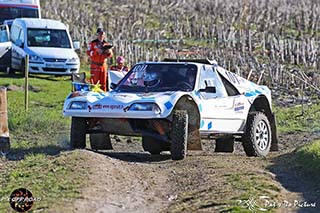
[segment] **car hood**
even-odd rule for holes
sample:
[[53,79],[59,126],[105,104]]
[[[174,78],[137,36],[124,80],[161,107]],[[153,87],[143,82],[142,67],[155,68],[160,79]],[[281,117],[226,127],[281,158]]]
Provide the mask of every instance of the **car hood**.
[[[168,92],[146,93],[119,93],[115,92],[101,93],[89,92],[83,93],[76,97],[72,98],[72,92],[66,100],[64,106],[64,115],[67,116],[94,117],[133,118],[164,118],[169,116],[179,98],[186,94],[190,94],[189,93],[177,91],[178,92]],[[154,112],[144,111],[130,111],[129,108],[135,103],[155,103],[160,108],[161,114],[155,114]],[[69,107],[73,101],[87,102],[87,108],[83,110],[70,110]]]
[[61,48],[43,47],[28,47],[29,51],[30,51],[29,54],[37,55],[38,56],[42,58],[64,58],[68,59],[72,58],[76,58],[78,57],[74,50],[70,48]]

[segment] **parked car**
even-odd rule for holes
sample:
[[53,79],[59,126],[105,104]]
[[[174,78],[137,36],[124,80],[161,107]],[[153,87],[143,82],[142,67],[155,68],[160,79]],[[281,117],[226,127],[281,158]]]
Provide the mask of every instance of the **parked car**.
[[9,72],[11,63],[11,45],[12,47],[10,40],[9,30],[8,26],[4,25],[0,25],[0,72]]
[[64,75],[70,75],[75,72],[79,71],[80,64],[78,56],[74,50],[79,48],[79,42],[72,42],[67,26],[59,21],[48,19],[18,18],[13,21],[10,33],[12,44],[12,54],[11,67],[12,71],[19,71],[24,72],[25,62],[25,56],[29,54],[29,73]]
[[91,149],[105,149],[112,148],[109,134],[126,135],[137,135],[142,136],[142,145],[144,149],[152,154],[159,154],[163,151],[170,151],[173,160],[179,160],[185,158],[187,150],[202,150],[201,138],[216,138],[216,152],[233,152],[234,140],[241,141],[247,156],[266,156],[270,150],[277,150],[277,138],[275,118],[271,103],[271,91],[265,86],[261,86],[247,80],[219,66],[216,62],[207,60],[174,60],[159,62],[142,62],[135,65],[129,72],[117,85],[113,84],[113,90],[106,93],[99,93],[82,90],[72,92],[65,100],[63,111],[64,116],[72,117],[70,142],[73,148],[86,148],[86,133],[90,134]]

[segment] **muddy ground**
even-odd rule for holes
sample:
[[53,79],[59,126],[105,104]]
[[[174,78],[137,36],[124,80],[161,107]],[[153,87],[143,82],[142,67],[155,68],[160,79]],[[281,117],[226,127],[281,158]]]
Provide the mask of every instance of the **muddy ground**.
[[[257,199],[261,196],[268,196],[269,205],[282,205],[275,208],[270,207],[272,212],[320,212],[320,191],[313,186],[312,178],[305,176],[290,165],[291,156],[295,148],[320,137],[319,134],[296,134],[280,135],[280,150],[271,154],[266,158],[258,158],[246,157],[241,145],[237,143],[235,153],[214,153],[214,142],[204,139],[204,151],[195,151],[189,152],[187,158],[182,161],[171,161],[169,152],[159,156],[152,156],[143,151],[138,138],[134,138],[133,143],[127,143],[124,137],[120,143],[113,140],[114,151],[95,152],[88,149],[82,152],[90,159],[91,173],[87,186],[82,191],[82,198],[77,200],[71,208],[76,212],[230,212],[248,210],[248,206],[243,202],[251,198]],[[317,207],[298,207],[296,201],[315,203]],[[264,206],[267,201],[259,199],[258,205],[254,206],[253,212],[259,211],[258,207]],[[240,210],[237,206],[243,206]],[[288,206],[290,202],[293,206]]]

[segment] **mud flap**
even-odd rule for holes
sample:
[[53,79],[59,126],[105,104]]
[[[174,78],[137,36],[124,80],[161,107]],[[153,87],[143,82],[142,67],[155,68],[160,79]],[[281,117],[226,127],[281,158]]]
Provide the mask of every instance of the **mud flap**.
[[276,117],[274,113],[268,118],[270,119],[270,123],[272,135],[272,138],[270,150],[271,152],[273,151],[277,151],[279,150],[278,143],[278,138],[276,124]]
[[192,131],[189,131],[188,136],[187,150],[202,150],[202,146],[201,142],[200,133],[199,129],[196,129]]
[[110,139],[110,135],[105,133],[97,133],[95,134],[90,134],[90,144],[92,149],[95,150],[111,150],[113,149],[112,144]]
[[7,155],[5,154],[9,153],[10,149],[10,138],[8,137],[0,137],[0,153],[3,155]]

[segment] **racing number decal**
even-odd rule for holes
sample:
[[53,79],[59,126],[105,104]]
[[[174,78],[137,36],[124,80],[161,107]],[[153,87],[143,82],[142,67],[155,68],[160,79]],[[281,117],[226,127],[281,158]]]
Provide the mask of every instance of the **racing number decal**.
[[134,67],[133,72],[143,72],[147,69],[148,65],[138,65]]
[[225,71],[226,74],[228,78],[232,83],[236,84],[240,84],[240,80],[238,79],[237,75],[231,72]]

